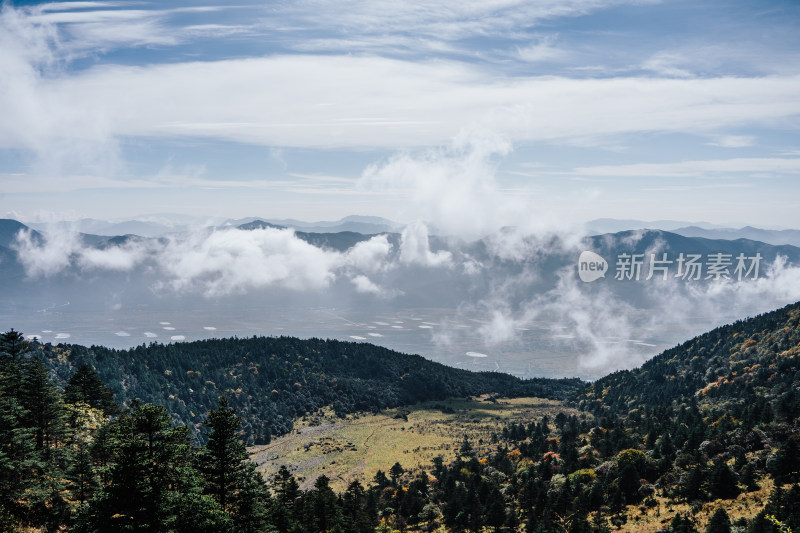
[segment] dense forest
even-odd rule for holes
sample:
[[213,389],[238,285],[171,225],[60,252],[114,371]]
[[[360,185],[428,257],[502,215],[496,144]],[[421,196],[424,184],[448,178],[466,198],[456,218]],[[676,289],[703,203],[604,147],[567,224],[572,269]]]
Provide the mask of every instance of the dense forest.
[[403,354],[365,343],[285,337],[254,337],[205,340],[185,343],[144,345],[128,350],[115,350],[97,346],[31,344],[30,356],[42,360],[61,384],[78,368],[84,364],[96,370],[101,379],[111,387],[123,403],[136,398],[166,407],[176,423],[196,428],[207,412],[215,407],[219,396],[226,395],[243,418],[243,438],[248,445],[268,443],[273,436],[283,435],[292,429],[294,420],[325,406],[331,406],[340,415],[361,411],[374,411],[429,400],[494,392],[509,396],[534,396],[565,400],[585,384],[577,379],[539,379],[521,380],[506,374],[491,372],[477,373],[450,367],[413,355]]
[[[337,495],[322,475],[309,490],[302,490],[287,467],[266,482],[255,470],[241,440],[249,411],[234,408],[233,401],[251,395],[241,375],[265,373],[267,364],[250,371],[250,359],[241,359],[249,341],[219,341],[241,346],[229,361],[242,361],[237,388],[215,388],[216,403],[201,414],[199,426],[190,428],[172,418],[167,407],[130,399],[120,406],[102,378],[103,356],[129,353],[90,348],[97,371],[85,363],[63,363],[80,351],[75,346],[44,347],[26,342],[16,331],[1,338],[0,423],[0,520],[5,530],[138,531],[259,531],[294,532],[448,531],[608,532],[659,517],[659,528],[673,533],[697,531],[754,533],[800,531],[800,408],[797,393],[800,382],[800,303],[777,311],[719,328],[665,352],[638,369],[616,373],[580,388],[567,381],[552,394],[571,392],[571,402],[582,410],[576,415],[561,414],[526,424],[507,423],[491,439],[491,452],[462,437],[455,461],[445,463],[440,457],[424,468],[405,468],[401,457],[388,472],[378,472],[366,486],[356,482]],[[358,380],[367,380],[354,360],[360,345],[333,342],[331,352],[341,353],[335,367],[325,367],[323,360],[291,353],[284,361],[309,383],[328,383],[330,394],[351,395]],[[381,354],[387,395],[399,402],[419,400],[400,378],[416,373],[408,356]],[[527,383],[496,375],[494,386],[512,383],[511,392],[523,393]],[[463,395],[470,382],[442,379],[442,383]],[[151,371],[159,376],[178,369],[172,358]],[[48,353],[63,362],[48,369],[41,356]],[[336,387],[317,373],[336,369]],[[290,347],[309,347],[301,340],[275,339]],[[746,511],[744,496],[765,493]],[[352,395],[345,408],[361,409]],[[204,438],[192,441],[192,430],[199,429]]]

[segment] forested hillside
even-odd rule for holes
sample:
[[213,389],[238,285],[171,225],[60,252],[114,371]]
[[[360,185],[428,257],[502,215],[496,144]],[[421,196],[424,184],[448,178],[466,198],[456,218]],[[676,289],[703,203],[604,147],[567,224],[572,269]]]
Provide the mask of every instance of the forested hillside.
[[437,463],[429,470],[436,482],[426,486],[423,479],[411,481],[382,502],[394,510],[392,519],[396,525],[417,524],[430,531],[431,517],[451,531],[479,531],[486,526],[494,530],[550,532],[608,532],[612,528],[633,531],[777,533],[800,531],[800,443],[800,303],[776,311],[719,328],[659,355],[638,369],[615,373],[587,386],[572,401],[586,413],[523,425],[511,423],[493,438],[495,452],[478,454],[467,440],[463,441],[459,460],[449,465]]
[[541,379],[521,380],[506,374],[490,372],[475,373],[432,362],[416,355],[403,354],[369,344],[315,339],[304,340],[287,337],[254,337],[245,339],[219,339],[165,345],[153,344],[128,350],[114,350],[96,346],[89,348],[77,345],[32,345],[31,355],[41,359],[62,384],[81,365],[92,367],[117,394],[118,399],[124,402],[137,398],[166,407],[176,422],[194,428],[216,404],[219,395],[225,394],[243,418],[243,439],[249,444],[266,444],[271,437],[291,431],[295,419],[325,406],[332,406],[339,415],[359,411],[372,411],[424,401],[492,392],[512,396],[526,395],[565,400],[584,384],[578,379]]
[[592,383],[577,397],[579,406],[596,413],[627,415],[630,409],[672,410],[676,402],[686,401],[696,402],[714,412],[726,415],[750,427],[778,419],[792,426],[798,424],[796,419],[800,404],[800,393],[797,387],[800,375],[800,303],[794,303],[779,310],[717,328],[658,355],[637,369],[616,372]]
[[[717,329],[661,354],[639,369],[616,373],[576,391],[574,381],[525,382],[497,374],[471,375],[360,344],[290,339],[237,339],[170,346],[156,346],[123,352],[103,349],[29,344],[14,331],[2,335],[0,378],[0,480],[0,522],[6,530],[143,531],[343,532],[402,531],[605,533],[614,529],[633,532],[784,533],[800,530],[800,407],[797,401],[800,304]],[[486,440],[471,442],[466,431],[457,442],[456,460],[419,466],[406,454],[364,486],[357,480],[338,496],[321,475],[307,492],[300,489],[289,464],[265,484],[243,452],[238,416],[227,400],[243,405],[242,418],[252,417],[253,398],[263,395],[288,410],[296,401],[340,405],[339,410],[374,408],[381,397],[397,403],[425,398],[425,394],[462,394],[481,388],[521,393],[549,384],[559,386],[539,390],[556,395],[568,393],[582,410],[522,423],[508,421]],[[105,375],[120,375],[123,391],[137,390],[163,399],[186,388],[223,397],[198,416],[207,444],[198,448],[189,435],[198,427],[175,424],[166,408],[133,400],[118,413],[111,392],[84,361],[90,361]],[[50,379],[43,358],[66,379],[63,391]],[[263,373],[267,383],[291,384],[273,389],[249,389]],[[252,348],[269,347],[257,361]]]

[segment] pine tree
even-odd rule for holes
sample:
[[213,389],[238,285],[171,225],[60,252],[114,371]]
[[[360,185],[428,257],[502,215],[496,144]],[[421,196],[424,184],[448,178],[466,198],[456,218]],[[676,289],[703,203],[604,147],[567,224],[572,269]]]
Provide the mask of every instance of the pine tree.
[[119,406],[114,399],[114,392],[103,382],[92,368],[85,364],[80,366],[68,380],[64,390],[64,402],[72,404],[81,402],[86,404],[93,408],[102,410],[107,415],[113,415],[119,413]]
[[780,447],[773,460],[768,465],[770,471],[779,483],[790,483],[800,481],[800,434],[794,434],[789,436],[786,440]]
[[286,533],[295,529],[296,519],[301,507],[298,503],[300,495],[300,491],[298,483],[288,470],[285,465],[281,465],[279,470],[273,481],[272,487],[275,497],[272,501],[272,506],[270,514],[270,521],[279,533]]
[[697,533],[696,527],[689,517],[682,514],[677,514],[673,519],[670,524],[669,529],[670,533]]
[[38,462],[38,458],[34,451],[33,430],[22,423],[29,415],[18,400],[16,393],[20,390],[22,382],[22,371],[16,363],[9,360],[0,365],[0,531],[12,531],[22,524],[27,506],[25,494],[33,485],[32,473]]
[[37,359],[22,359],[19,361],[22,371],[22,384],[18,394],[19,402],[24,409],[21,424],[32,432],[33,451],[27,463],[30,467],[26,476],[28,486],[24,496],[29,523],[36,525],[43,525],[50,528],[56,528],[67,520],[70,510],[66,497],[65,473],[68,467],[69,455],[65,446],[71,434],[67,424],[67,413],[57,386],[50,378],[44,364]]
[[337,504],[337,497],[329,485],[329,477],[322,475],[317,478],[314,484],[314,489],[310,491],[306,494],[305,507],[305,531],[313,531],[326,532],[341,524],[341,510]]
[[466,458],[474,456],[474,450],[472,445],[469,441],[466,435],[464,435],[459,451],[459,457]]
[[722,461],[717,461],[711,469],[708,479],[708,487],[711,494],[712,498],[721,498],[726,499],[735,498],[740,492],[737,484],[737,480],[736,476],[727,464]]
[[113,439],[109,441],[114,451],[113,462],[109,468],[108,483],[91,501],[78,531],[118,531],[157,532],[165,531],[188,532],[209,532],[230,530],[232,525],[228,516],[210,496],[203,495],[201,479],[193,464],[195,449],[190,445],[186,426],[172,427],[169,416],[163,407],[134,402],[130,411],[121,415],[113,425]]
[[250,461],[244,444],[238,437],[241,420],[236,414],[235,409],[230,408],[226,397],[220,396],[218,408],[209,412],[208,418],[205,424],[211,431],[208,441],[198,455],[197,465],[205,481],[206,491],[234,521],[237,531],[260,531],[265,527],[269,498],[267,489],[262,477],[255,469],[255,465]]
[[26,353],[29,349],[29,344],[28,342],[21,333],[16,331],[13,328],[6,332],[0,335],[0,355],[4,356],[11,360],[18,360],[22,354]]
[[486,516],[486,524],[494,529],[494,531],[499,531],[506,521],[506,505],[502,495],[495,485],[491,490],[488,495],[485,514]]
[[373,482],[374,482],[380,490],[387,486],[391,483],[382,470],[378,470],[373,478]]
[[731,533],[731,526],[730,519],[724,508],[718,508],[713,515],[704,533]]
[[346,533],[373,533],[375,525],[366,511],[366,493],[362,485],[357,481],[353,481],[342,496],[342,508],[343,528]]
[[390,468],[389,472],[391,479],[391,483],[393,486],[397,486],[398,479],[405,471],[398,461]]
[[49,456],[57,446],[66,439],[66,411],[64,407],[59,389],[49,376],[45,365],[37,359],[25,359],[23,367],[24,374],[20,398],[21,402],[28,413],[26,424],[34,430],[35,449],[42,451],[45,457]]

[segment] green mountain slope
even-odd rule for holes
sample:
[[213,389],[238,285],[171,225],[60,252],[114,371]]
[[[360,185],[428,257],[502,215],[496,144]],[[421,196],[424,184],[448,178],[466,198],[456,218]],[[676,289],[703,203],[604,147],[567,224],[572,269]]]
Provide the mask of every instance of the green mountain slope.
[[[17,332],[0,337],[0,447],[6,451],[0,469],[15,473],[0,484],[0,525],[71,528],[75,531],[111,531],[123,520],[139,531],[146,522],[162,523],[216,521],[207,531],[230,531],[222,522],[256,520],[261,524],[247,531],[326,532],[333,530],[371,532],[376,530],[590,532],[673,532],[732,531],[752,533],[800,532],[800,419],[798,355],[800,351],[800,303],[717,329],[664,352],[638,369],[615,373],[589,385],[575,380],[522,380],[496,373],[473,374],[366,344],[289,338],[228,339],[115,351],[99,347],[28,345]],[[559,407],[553,417],[527,410],[531,416],[507,419],[470,407],[452,415],[461,419],[457,442],[446,443],[456,459],[435,458],[423,466],[405,451],[383,460],[392,467],[363,484],[354,481],[337,497],[324,474],[313,480],[313,487],[302,491],[292,473],[291,454],[269,448],[269,461],[287,460],[265,487],[243,455],[235,413],[224,403],[208,417],[214,431],[203,449],[190,445],[188,438],[222,392],[244,417],[246,439],[267,438],[317,406],[332,405],[342,413],[484,391],[570,398],[592,414]],[[90,363],[124,400],[136,397],[162,404],[165,408],[134,402],[118,417],[105,417],[86,406],[65,404],[58,387],[47,379],[47,367],[62,380],[79,364]],[[319,435],[305,446],[294,440],[289,446],[307,461],[333,465],[337,448],[353,447],[354,437],[340,442]],[[244,484],[229,493],[245,498],[240,506],[230,506],[218,472],[234,471],[238,467]],[[153,500],[153,512],[129,507],[147,497],[136,491],[154,481],[168,480],[157,488],[169,496]],[[409,412],[401,428],[387,428],[414,442],[413,432],[431,429]],[[72,398],[80,382],[73,377],[63,398]],[[475,430],[481,420],[492,426],[490,435]],[[334,420],[319,426],[347,426],[358,422]],[[222,452],[235,445],[240,451],[236,458]],[[376,438],[374,426],[358,447]],[[175,419],[188,426],[171,427],[168,409]],[[318,445],[322,453],[315,458],[309,449]],[[208,468],[217,453],[218,466]],[[161,454],[155,463],[150,450]]]
[[691,399],[726,412],[729,416],[750,426],[763,422],[779,421],[791,425],[796,423],[800,402],[800,302],[778,310],[718,328],[666,351],[636,369],[613,373],[591,384],[576,398],[580,407],[598,413],[625,414],[632,409],[650,408],[657,409]]
[[543,379],[523,380],[501,373],[473,373],[429,361],[419,356],[403,354],[369,344],[315,339],[253,337],[246,339],[218,339],[165,345],[153,344],[128,350],[116,350],[95,346],[89,348],[77,345],[37,345],[34,352],[63,383],[82,364],[90,365],[116,392],[119,400],[127,402],[135,398],[165,406],[177,422],[194,428],[216,404],[218,396],[224,393],[243,418],[244,439],[249,444],[267,443],[271,437],[291,431],[295,419],[330,404],[339,415],[359,411],[371,411],[423,401],[494,392],[506,395],[525,395],[565,399],[584,384],[578,379],[549,380]]

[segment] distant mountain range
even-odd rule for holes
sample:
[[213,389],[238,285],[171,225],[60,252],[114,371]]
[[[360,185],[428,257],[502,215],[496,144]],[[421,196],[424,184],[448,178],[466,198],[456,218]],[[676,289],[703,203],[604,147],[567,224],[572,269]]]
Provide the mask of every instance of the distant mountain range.
[[717,229],[726,227],[705,222],[693,222],[670,220],[658,220],[648,221],[633,219],[623,219],[601,218],[588,221],[584,225],[588,234],[592,234],[615,233],[621,231],[643,229],[659,229],[665,231],[673,231],[679,228],[689,226],[694,226],[706,229]]
[[776,245],[785,245],[800,246],[800,230],[792,229],[771,229],[746,226],[739,228],[730,227],[703,222],[692,222],[669,220],[644,221],[637,220],[597,219],[585,223],[586,232],[590,234],[616,233],[621,231],[647,229],[667,231],[687,237],[700,237],[708,239],[718,239],[729,240],[746,239]]
[[[496,288],[497,284],[523,279],[522,289],[505,295],[507,304],[514,306],[536,294],[553,289],[558,281],[558,273],[567,266],[575,265],[580,251],[567,245],[558,235],[513,237],[500,233],[474,242],[466,242],[430,235],[420,257],[410,259],[401,233],[382,231],[388,252],[380,259],[387,262],[384,266],[363,265],[375,282],[395,292],[395,304],[403,306],[456,306],[465,301],[478,301]],[[584,249],[593,250],[609,261],[609,271],[606,279],[593,284],[618,291],[637,302],[642,298],[642,285],[614,283],[614,271],[618,254],[637,254],[644,258],[643,275],[649,264],[650,254],[667,254],[674,270],[679,253],[701,254],[704,260],[714,253],[729,254],[731,263],[739,253],[751,257],[761,254],[761,275],[778,256],[784,257],[789,265],[800,265],[800,247],[792,245],[777,245],[747,238],[727,239],[690,236],[659,230],[627,230],[588,237],[584,241]],[[89,266],[64,256],[64,268],[33,281],[26,281],[25,271],[12,244],[20,231],[29,227],[17,221],[0,219],[0,285],[7,300],[14,294],[31,294],[37,291],[59,293],[72,286],[78,293],[70,301],[78,301],[116,286],[139,295],[164,275],[144,256],[138,266]],[[202,249],[191,251],[175,245],[184,239],[177,233],[170,240],[130,235],[108,236],[80,233],[83,248],[97,250],[124,249],[137,243],[155,255],[162,248],[177,253],[219,253]],[[294,237],[320,249],[344,254],[377,235],[352,231],[322,232],[295,230]],[[243,222],[237,220],[216,228],[223,230],[232,226],[240,230],[287,227],[273,222],[256,219]],[[374,228],[391,225],[381,219],[350,217],[346,222],[369,225]],[[423,264],[433,256],[424,254],[445,254],[448,268],[432,268]],[[44,235],[32,228],[31,242],[44,243]],[[697,227],[697,232],[728,234],[723,230],[702,230]],[[742,229],[761,235],[770,232],[751,228]],[[91,292],[81,286],[90,281],[92,285]],[[484,275],[475,276],[475,268]],[[41,260],[53,260],[46,255]],[[206,236],[213,234],[210,227]]]
[[[238,227],[255,222],[268,223],[277,227],[291,228],[299,232],[329,234],[348,232],[370,235],[399,232],[404,225],[382,217],[350,215],[335,221],[320,221],[312,222],[295,219],[283,219],[252,217],[233,219],[219,219],[170,215],[162,215],[137,219],[109,221],[89,218],[51,223],[34,222],[26,223],[27,227],[43,232],[53,225],[87,234],[87,239],[93,242],[101,240],[90,236],[106,237],[132,235],[150,238],[183,233],[198,227]],[[621,219],[603,218],[589,221],[583,226],[588,235],[594,235],[644,229],[665,231],[685,236],[727,240],[746,239],[763,242],[768,244],[800,246],[800,230],[761,228],[749,226],[738,228],[704,222],[693,222],[673,220],[661,220],[647,221],[632,219]],[[9,237],[0,235],[0,242],[9,242]]]
[[775,245],[785,245],[800,246],[800,230],[768,230],[748,226],[737,229],[729,228],[707,229],[695,226],[689,226],[676,229],[674,232],[687,237],[700,237],[710,239],[724,239],[728,240],[745,239],[762,242]]
[[156,237],[189,231],[193,227],[234,227],[260,220],[274,225],[311,233],[335,233],[347,231],[365,234],[374,234],[397,231],[402,225],[384,218],[368,216],[348,216],[336,221],[326,221],[310,222],[293,219],[263,219],[255,217],[219,220],[197,217],[187,220],[185,216],[174,219],[168,214],[151,220],[131,220],[109,221],[87,218],[74,221],[64,221],[52,223],[33,222],[26,225],[41,232],[54,225],[75,230],[81,233],[103,236],[134,235],[145,237]]

